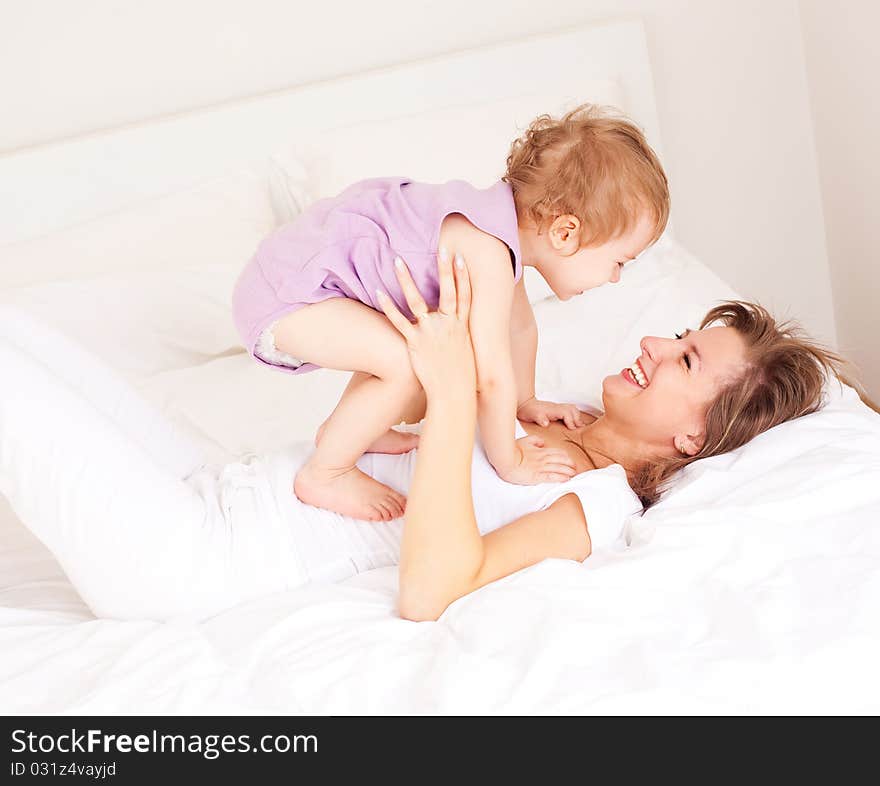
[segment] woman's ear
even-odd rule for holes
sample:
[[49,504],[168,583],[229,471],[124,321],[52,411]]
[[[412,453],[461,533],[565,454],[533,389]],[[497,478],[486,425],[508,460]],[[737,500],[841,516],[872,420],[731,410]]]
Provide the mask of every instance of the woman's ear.
[[690,457],[694,456],[703,448],[704,440],[702,435],[692,435],[684,434],[682,435],[676,435],[673,440],[676,451],[682,455]]
[[570,255],[577,251],[580,246],[579,240],[582,226],[580,220],[574,215],[566,214],[558,217],[552,222],[548,234],[553,248],[564,255]]

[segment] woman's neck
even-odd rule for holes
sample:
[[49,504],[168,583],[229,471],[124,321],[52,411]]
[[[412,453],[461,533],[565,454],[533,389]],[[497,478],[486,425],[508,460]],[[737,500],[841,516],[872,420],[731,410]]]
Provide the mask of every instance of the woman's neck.
[[591,419],[588,424],[576,430],[569,430],[562,423],[554,422],[545,427],[530,422],[520,421],[521,426],[528,434],[541,437],[550,445],[566,450],[576,463],[576,469],[578,473],[619,463],[628,473],[632,471],[649,456],[645,445],[640,441],[626,439],[606,415],[593,416],[584,414]]
[[616,431],[605,416],[599,416],[594,421],[583,427],[572,435],[572,439],[581,449],[597,469],[614,464],[621,464],[629,473],[644,459],[642,445],[626,438]]

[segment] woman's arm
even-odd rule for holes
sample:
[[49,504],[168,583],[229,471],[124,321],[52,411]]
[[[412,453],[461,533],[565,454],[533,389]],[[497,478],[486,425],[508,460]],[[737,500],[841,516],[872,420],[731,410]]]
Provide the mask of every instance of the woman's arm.
[[575,494],[565,495],[544,511],[527,515],[485,536],[480,535],[474,514],[471,492],[471,465],[476,415],[475,364],[468,329],[470,287],[466,268],[457,262],[454,273],[448,257],[439,261],[441,286],[439,310],[431,315],[406,270],[398,269],[398,277],[417,324],[410,324],[381,292],[378,299],[388,317],[406,338],[414,369],[425,390],[428,403],[414,478],[408,496],[400,566],[400,614],[411,620],[436,619],[451,602],[481,586],[548,557],[584,559],[591,551],[583,510]]
[[[407,548],[401,555],[399,586],[400,591],[399,612],[402,617],[415,621],[436,620],[452,602],[483,586],[548,558],[583,560],[591,554],[591,544],[580,500],[572,493],[559,498],[547,509],[524,516],[484,536],[480,536],[471,508],[470,517],[449,511],[437,501],[448,498],[448,489],[440,487],[439,480],[427,474],[430,470],[426,468],[421,492],[434,501],[423,509],[411,512],[413,493],[409,495],[403,541]],[[444,461],[442,448],[431,453],[440,460],[428,462],[435,468]],[[422,441],[417,462],[423,462],[425,445]],[[452,495],[458,501],[460,495],[456,492]]]

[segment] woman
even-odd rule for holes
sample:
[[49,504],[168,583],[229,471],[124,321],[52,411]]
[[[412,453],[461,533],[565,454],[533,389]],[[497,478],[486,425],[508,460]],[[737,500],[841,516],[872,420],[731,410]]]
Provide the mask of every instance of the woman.
[[[791,327],[779,327],[765,310],[753,304],[730,302],[709,310],[698,332],[688,330],[674,339],[647,337],[640,342],[642,353],[631,366],[603,381],[604,414],[573,433],[558,423],[545,428],[523,423],[548,445],[568,448],[578,474],[621,467],[644,505],[654,504],[662,482],[691,461],[733,450],[774,425],[814,411],[820,406],[826,371],[838,374],[841,358],[799,337]],[[481,536],[472,505],[470,476],[475,404],[472,384],[474,362],[467,331],[470,290],[466,269],[458,261],[453,271],[440,265],[441,297],[438,311],[431,315],[407,272],[397,275],[417,324],[411,325],[387,297],[380,298],[383,310],[407,341],[414,370],[426,394],[428,407],[407,507],[400,557],[400,613],[412,620],[436,619],[453,600],[515,571],[549,557],[585,560],[593,548],[593,514],[609,509],[608,500],[592,496],[610,490],[608,486],[559,495],[552,504]],[[618,500],[625,500],[628,489],[612,488]],[[461,380],[463,384],[450,387],[448,380]],[[614,526],[618,535],[626,517]]]
[[120,618],[202,618],[258,596],[400,562],[400,614],[409,620],[435,619],[455,599],[487,583],[548,557],[582,560],[618,537],[627,518],[655,499],[662,483],[688,461],[734,449],[769,427],[819,408],[826,371],[836,371],[839,359],[777,326],[762,308],[733,302],[709,311],[702,328],[675,339],[646,337],[632,367],[603,381],[604,415],[573,432],[560,425],[526,425],[534,439],[565,449],[578,474],[565,482],[526,487],[503,483],[491,470],[478,445],[473,451],[475,411],[473,354],[467,329],[470,293],[466,268],[447,263],[440,268],[440,310],[430,315],[406,271],[399,275],[417,323],[411,326],[385,298],[385,313],[407,340],[413,367],[424,388],[428,403],[418,456],[365,455],[360,468],[408,495],[405,522],[361,522],[299,503],[289,481],[309,452],[305,444],[271,456],[253,456],[220,468],[200,464],[197,450],[109,369],[67,338],[10,308],[1,310],[0,362],[6,381],[0,388],[0,487],[23,522],[49,547],[95,615]]

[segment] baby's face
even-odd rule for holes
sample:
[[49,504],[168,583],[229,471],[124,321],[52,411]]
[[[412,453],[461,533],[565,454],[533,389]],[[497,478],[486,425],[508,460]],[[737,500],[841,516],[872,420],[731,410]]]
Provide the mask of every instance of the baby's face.
[[554,247],[549,238],[545,252],[535,266],[560,300],[566,300],[587,290],[608,283],[618,283],[624,266],[646,249],[653,239],[656,225],[649,215],[644,215],[630,231],[601,245],[579,248],[570,246]]

